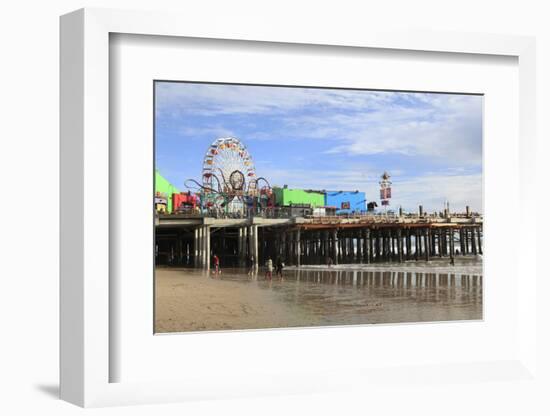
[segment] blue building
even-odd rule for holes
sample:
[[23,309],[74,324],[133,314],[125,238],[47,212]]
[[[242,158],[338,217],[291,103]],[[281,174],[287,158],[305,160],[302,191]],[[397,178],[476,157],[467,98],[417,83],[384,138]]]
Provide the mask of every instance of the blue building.
[[325,206],[336,207],[336,214],[341,214],[357,212],[366,211],[366,196],[365,192],[353,191],[326,191],[325,196]]

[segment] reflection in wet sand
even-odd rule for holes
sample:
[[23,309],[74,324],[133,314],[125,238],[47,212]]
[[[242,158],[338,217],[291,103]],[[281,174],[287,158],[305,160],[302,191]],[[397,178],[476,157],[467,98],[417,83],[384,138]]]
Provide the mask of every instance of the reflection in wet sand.
[[[285,270],[283,279],[266,280],[261,272],[251,277],[242,269],[225,269],[221,276],[212,279],[190,269],[157,269],[157,289],[156,316],[157,332],[224,329],[240,329],[335,325],[461,320],[482,319],[483,279],[480,266],[465,264],[457,267],[441,267],[436,265],[419,267],[378,267],[370,269],[336,269],[318,268]],[[213,313],[211,303],[220,304],[224,307]]]

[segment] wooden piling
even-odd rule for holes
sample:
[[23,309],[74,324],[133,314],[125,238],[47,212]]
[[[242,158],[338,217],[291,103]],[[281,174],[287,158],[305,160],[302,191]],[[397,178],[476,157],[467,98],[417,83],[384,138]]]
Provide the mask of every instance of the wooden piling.
[[412,259],[412,242],[411,229],[409,228],[406,229],[407,237],[407,258],[408,260]]
[[398,247],[398,260],[399,262],[403,262],[403,245],[402,232],[401,228],[399,228],[397,229]]
[[368,265],[368,263],[372,263],[372,241],[369,228],[365,229],[365,261]]
[[472,227],[470,231],[471,231],[471,236],[472,250],[472,254],[477,255],[477,247],[475,235],[475,227]]
[[450,228],[449,230],[450,236],[450,258],[452,263],[454,263],[455,252],[454,243],[454,228]]
[[302,262],[302,252],[304,248],[305,243],[304,245],[303,239],[304,237],[302,232],[299,228],[295,233],[294,237],[295,241],[295,246],[296,254],[295,252],[296,260],[296,264],[297,266],[301,266]]
[[338,263],[338,233],[336,229],[334,229],[333,232],[333,261],[336,266]]
[[427,228],[424,230],[425,240],[425,260],[428,261],[430,260],[430,230],[431,229]]
[[362,229],[358,229],[355,234],[356,236],[356,248],[357,252],[356,255],[357,263],[362,263],[363,261],[363,249],[364,241],[362,237],[363,231]]
[[476,226],[476,230],[478,245],[478,250],[480,255],[482,255],[483,254],[481,236],[481,228],[479,225],[477,228]]
[[415,234],[415,260],[418,261],[421,250],[421,243],[419,240],[419,230],[417,229],[416,228],[414,232]]

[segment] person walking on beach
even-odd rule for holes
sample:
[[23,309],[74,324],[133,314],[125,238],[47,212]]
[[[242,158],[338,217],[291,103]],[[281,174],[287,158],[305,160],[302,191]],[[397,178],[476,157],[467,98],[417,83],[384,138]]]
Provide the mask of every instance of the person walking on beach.
[[219,275],[221,273],[220,266],[220,262],[219,257],[215,254],[214,253],[213,259],[214,269],[214,273],[215,275]]
[[283,273],[284,264],[281,257],[279,256],[277,259],[275,271],[276,271],[276,276],[279,276],[282,281],[283,277]]
[[268,258],[267,262],[266,263],[266,279],[271,280],[272,280],[273,264],[273,262],[271,258]]

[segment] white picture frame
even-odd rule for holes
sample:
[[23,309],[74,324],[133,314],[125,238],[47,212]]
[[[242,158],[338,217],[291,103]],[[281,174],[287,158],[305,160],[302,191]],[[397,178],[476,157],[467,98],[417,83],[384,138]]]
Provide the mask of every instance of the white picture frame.
[[[375,48],[444,53],[502,55],[517,58],[519,67],[519,124],[520,150],[518,160],[520,171],[518,196],[523,202],[519,210],[535,205],[535,184],[528,175],[535,164],[536,116],[535,42],[533,38],[504,35],[453,33],[404,32],[368,30],[335,33],[313,27],[306,32],[294,27],[281,28],[278,24],[236,25],[222,19],[207,26],[190,16],[159,13],[93,9],[83,9],[61,17],[61,298],[61,398],[81,406],[98,406],[190,400],[198,398],[252,396],[257,394],[315,392],[345,388],[344,378],[367,384],[383,378],[388,383],[396,371],[382,368],[365,373],[348,369],[330,369],[330,376],[320,381],[319,374],[327,373],[328,369],[298,375],[285,372],[271,376],[269,380],[241,380],[226,388],[220,387],[228,380],[221,376],[220,382],[214,383],[207,376],[180,381],[110,382],[110,364],[119,358],[110,349],[110,289],[109,229],[111,222],[109,198],[111,160],[109,156],[109,37],[112,33],[270,42],[286,44],[329,45],[336,47]],[[439,366],[419,367],[417,377],[428,379],[438,372],[445,372],[447,377],[477,382],[476,371],[494,372],[506,379],[520,380],[536,376],[536,286],[535,251],[530,248],[536,239],[535,217],[520,213],[517,252],[519,266],[525,275],[517,294],[519,341],[517,355],[505,361],[464,364],[443,363]]]

